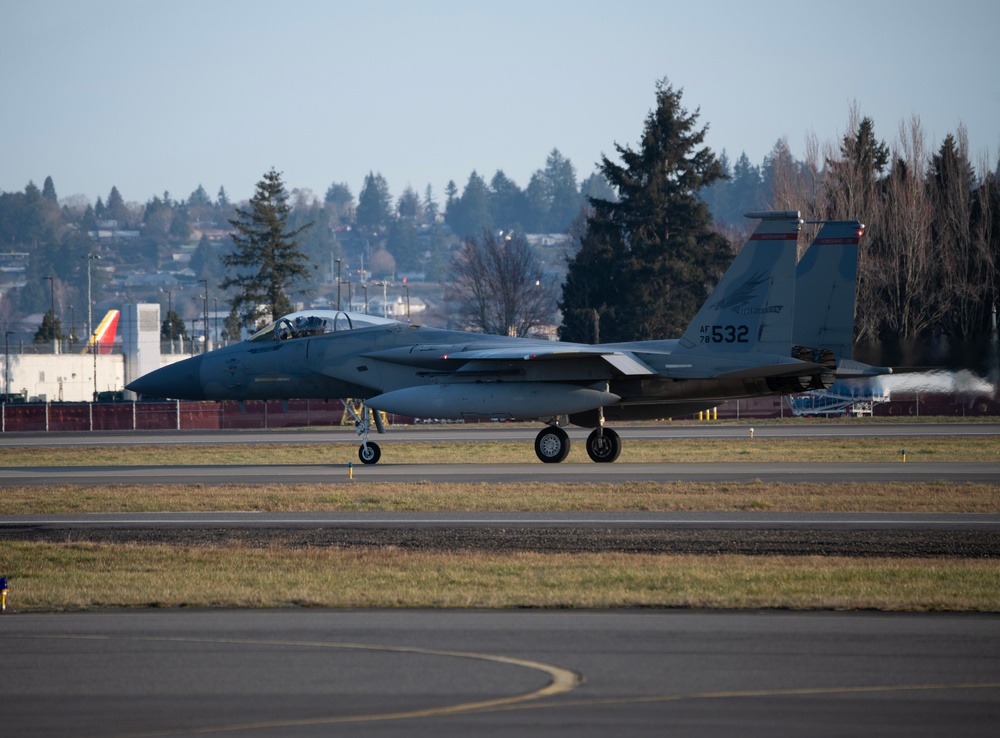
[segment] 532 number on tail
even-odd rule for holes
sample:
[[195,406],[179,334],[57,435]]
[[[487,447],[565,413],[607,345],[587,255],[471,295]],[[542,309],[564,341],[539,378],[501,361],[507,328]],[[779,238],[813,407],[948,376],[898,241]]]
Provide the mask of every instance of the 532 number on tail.
[[700,338],[702,343],[749,343],[749,327],[746,325],[706,325],[701,327],[700,332]]

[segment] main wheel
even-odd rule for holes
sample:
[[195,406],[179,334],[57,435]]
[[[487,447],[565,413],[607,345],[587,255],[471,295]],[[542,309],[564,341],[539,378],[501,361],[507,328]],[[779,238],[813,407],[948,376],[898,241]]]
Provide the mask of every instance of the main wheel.
[[621,437],[611,428],[594,429],[588,437],[586,447],[588,454],[593,461],[601,463],[608,463],[613,462],[619,457],[622,447]]
[[374,464],[379,461],[381,454],[380,448],[377,443],[369,441],[365,444],[362,444],[359,449],[359,458],[363,464]]
[[564,460],[570,451],[570,440],[565,431],[556,426],[547,426],[536,436],[535,445],[536,454],[541,461],[547,463],[558,463]]

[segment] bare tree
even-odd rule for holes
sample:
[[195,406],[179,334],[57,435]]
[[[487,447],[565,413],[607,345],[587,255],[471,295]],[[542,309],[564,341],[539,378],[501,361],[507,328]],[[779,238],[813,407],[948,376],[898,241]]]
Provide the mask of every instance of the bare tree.
[[926,191],[924,173],[928,157],[925,145],[925,138],[919,118],[914,115],[908,125],[900,124],[899,140],[893,150],[893,167],[885,181],[882,214],[880,259],[872,277],[883,297],[884,330],[903,339],[917,338],[939,323],[943,314],[949,309],[947,296],[935,288],[940,276],[941,258],[935,258],[931,227],[935,212]]
[[883,312],[880,275],[879,270],[884,268],[880,263],[884,241],[882,232],[884,203],[881,194],[882,183],[881,174],[888,161],[889,155],[888,147],[874,137],[874,123],[868,117],[862,118],[856,103],[850,110],[847,132],[838,150],[829,145],[826,151],[823,184],[824,198],[821,219],[856,219],[867,225],[859,254],[857,300],[855,327],[856,340],[875,342],[879,337]]
[[524,337],[535,327],[552,322],[556,301],[556,287],[553,280],[545,275],[531,246],[522,235],[484,230],[479,238],[468,239],[462,245],[452,264],[454,295],[452,299],[455,315],[483,333]]

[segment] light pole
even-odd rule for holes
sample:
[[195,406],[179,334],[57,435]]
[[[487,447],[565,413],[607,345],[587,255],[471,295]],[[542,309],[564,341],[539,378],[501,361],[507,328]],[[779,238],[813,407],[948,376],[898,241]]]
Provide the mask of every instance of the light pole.
[[337,296],[337,310],[340,311],[341,309],[341,259],[336,259],[337,271],[337,283],[338,289]]
[[168,309],[166,318],[168,325],[168,331],[170,346],[170,353],[174,355],[174,343],[172,307],[172,292],[168,290]]
[[87,335],[88,345],[93,334],[92,315],[92,287],[91,262],[102,258],[97,254],[90,252],[84,257],[87,261],[87,302],[88,306]]
[[4,403],[9,402],[9,384],[10,380],[9,367],[9,336],[13,333],[8,330],[5,334],[5,363],[4,365],[5,369],[4,376],[5,380],[4,389]]

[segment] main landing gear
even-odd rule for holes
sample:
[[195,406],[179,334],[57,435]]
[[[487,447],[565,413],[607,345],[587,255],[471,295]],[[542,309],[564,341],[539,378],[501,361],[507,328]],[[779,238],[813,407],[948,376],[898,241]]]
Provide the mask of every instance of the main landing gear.
[[355,420],[356,431],[363,439],[358,453],[360,461],[367,465],[376,464],[381,456],[381,450],[378,444],[373,441],[369,441],[368,437],[373,417],[376,429],[379,434],[384,433],[384,427],[380,413],[372,411],[362,403],[359,414],[348,400],[342,400],[345,409]]
[[[541,430],[535,438],[535,448],[536,454],[541,461],[547,463],[559,463],[566,459],[570,449],[570,440],[566,432],[558,426],[550,425]],[[587,437],[586,448],[589,457],[594,461],[600,463],[608,463],[613,462],[619,457],[622,447],[621,437],[612,428],[598,427]]]

